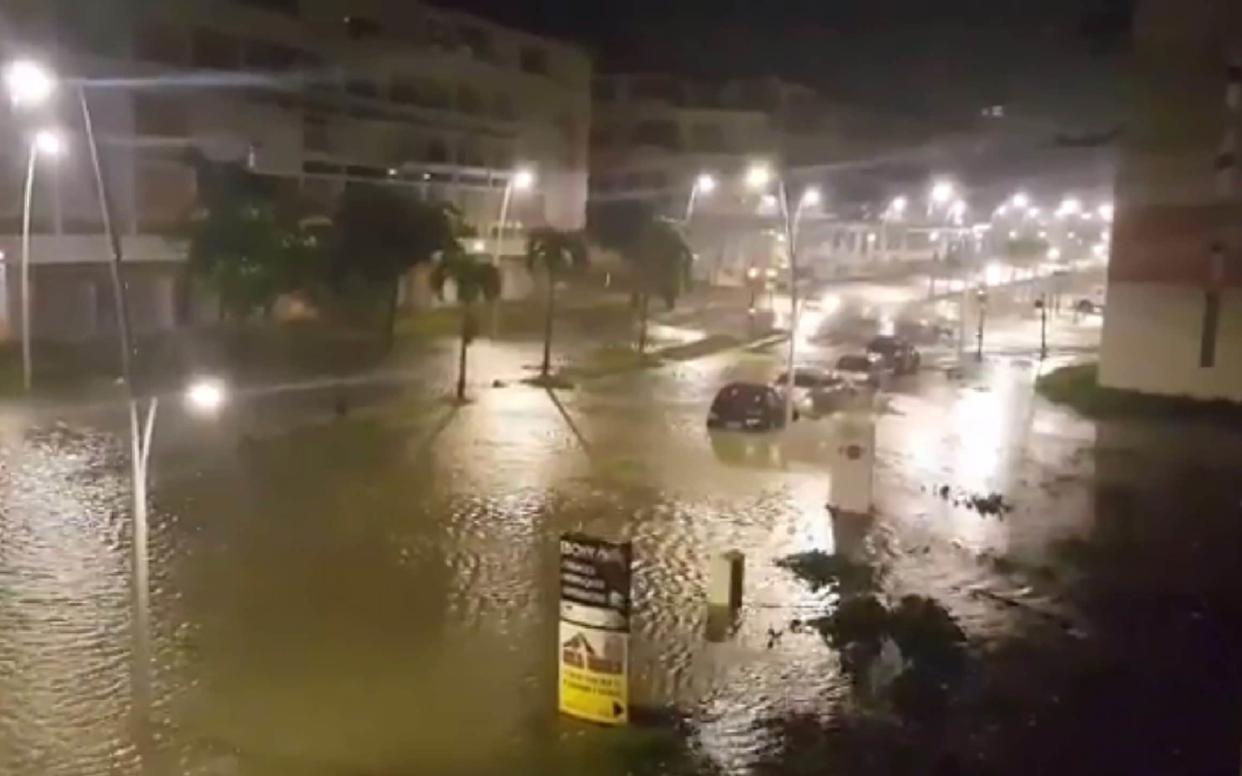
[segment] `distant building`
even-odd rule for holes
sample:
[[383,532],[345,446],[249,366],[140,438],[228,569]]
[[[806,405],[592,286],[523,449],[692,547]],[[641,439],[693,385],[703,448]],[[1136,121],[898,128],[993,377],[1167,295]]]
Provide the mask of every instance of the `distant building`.
[[[513,201],[504,254],[520,251],[524,227],[547,224],[570,229],[584,226],[587,191],[590,61],[578,48],[410,0],[165,0],[161,2],[0,0],[7,60],[22,55],[46,61],[66,78],[85,77],[103,143],[109,182],[129,261],[135,263],[130,283],[140,328],[168,327],[194,314],[181,269],[184,247],[174,236],[195,201],[195,180],[183,157],[189,147],[217,160],[238,160],[257,173],[278,179],[281,192],[330,207],[345,186],[367,183],[391,185],[414,197],[456,204],[489,250],[504,188],[518,164],[537,170],[537,187]],[[39,164],[34,212],[35,332],[37,336],[90,336],[111,329],[113,315],[101,263],[106,257],[84,143],[71,135],[65,159]],[[6,313],[17,305],[13,284],[30,118],[15,111],[4,118],[0,186],[8,195],[0,206],[0,243],[9,273]],[[63,99],[55,115],[71,133],[79,129],[75,105]]]
[[1235,0],[1148,0],[1140,5],[1135,30],[1138,97],[1124,137],[1116,194],[1117,204],[1101,359],[1101,382],[1108,386],[1156,393],[1242,400],[1242,178],[1239,174],[1239,145],[1242,134],[1242,5]]

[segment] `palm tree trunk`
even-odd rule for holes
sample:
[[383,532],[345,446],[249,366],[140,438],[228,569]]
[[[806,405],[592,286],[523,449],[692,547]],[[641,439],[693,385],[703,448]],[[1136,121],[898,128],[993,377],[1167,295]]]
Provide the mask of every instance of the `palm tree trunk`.
[[645,355],[645,351],[647,343],[648,313],[649,315],[649,295],[645,292],[641,294],[640,309],[640,321],[638,351],[640,356]]
[[550,370],[551,346],[553,330],[555,295],[555,278],[553,273],[549,271],[545,314],[543,359],[541,373],[544,378],[548,377]]
[[464,401],[465,397],[468,339],[469,335],[469,326],[468,322],[470,312],[468,306],[462,305],[461,335],[459,359],[459,371],[456,394],[459,401]]

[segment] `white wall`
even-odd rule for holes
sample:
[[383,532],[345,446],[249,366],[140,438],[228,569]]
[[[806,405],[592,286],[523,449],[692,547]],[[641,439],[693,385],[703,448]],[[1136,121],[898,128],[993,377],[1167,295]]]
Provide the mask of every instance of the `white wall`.
[[1207,399],[1216,398],[1242,399],[1242,328],[1242,289],[1229,289],[1223,293],[1214,367],[1202,369],[1199,365],[1205,291],[1201,288],[1148,283],[1113,283],[1109,286],[1101,352],[1100,381],[1104,386]]

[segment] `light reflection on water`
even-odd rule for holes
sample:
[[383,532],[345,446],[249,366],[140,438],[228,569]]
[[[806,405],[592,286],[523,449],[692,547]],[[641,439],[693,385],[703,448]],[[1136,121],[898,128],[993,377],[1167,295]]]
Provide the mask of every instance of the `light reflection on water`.
[[[559,410],[542,391],[521,387],[479,393],[478,402],[458,409],[433,402],[399,423],[337,423],[245,445],[197,470],[182,463],[157,490],[153,561],[162,723],[187,772],[270,773],[449,771],[489,773],[575,731],[553,714],[557,536],[568,529],[633,540],[636,550],[632,693],[636,702],[691,712],[701,745],[730,768],[743,768],[773,744],[761,721],[789,710],[830,713],[848,694],[834,657],[814,636],[788,632],[790,620],[828,611],[833,599],[809,591],[774,563],[790,553],[819,549],[882,565],[886,590],[938,596],[977,633],[1012,629],[1014,613],[981,603],[964,591],[989,577],[972,557],[919,551],[935,532],[894,522],[834,523],[825,510],[828,451],[820,425],[801,423],[785,442],[757,437],[722,439],[704,433],[702,413],[720,376],[698,365],[639,378],[607,380],[561,395]],[[6,773],[112,773],[127,767],[128,598],[124,503],[129,486],[105,435],[58,433],[5,446],[0,614],[0,747]],[[747,553],[746,606],[734,636],[720,644],[706,640],[705,571],[712,554],[732,549]],[[1001,438],[993,435],[960,462],[979,466]],[[971,413],[1002,412],[984,397]]]

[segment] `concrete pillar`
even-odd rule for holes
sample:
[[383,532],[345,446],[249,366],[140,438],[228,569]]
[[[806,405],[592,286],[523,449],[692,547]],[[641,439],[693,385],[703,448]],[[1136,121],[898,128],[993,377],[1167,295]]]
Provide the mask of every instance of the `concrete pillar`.
[[876,437],[874,415],[869,411],[843,413],[836,421],[836,446],[831,468],[831,488],[829,504],[835,514],[870,515],[873,510],[873,492]]
[[741,607],[744,572],[744,554],[738,551],[730,551],[712,557],[709,568],[707,594],[708,605],[712,607],[725,608],[734,611]]

